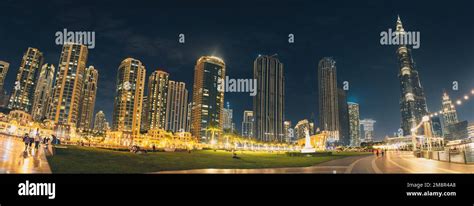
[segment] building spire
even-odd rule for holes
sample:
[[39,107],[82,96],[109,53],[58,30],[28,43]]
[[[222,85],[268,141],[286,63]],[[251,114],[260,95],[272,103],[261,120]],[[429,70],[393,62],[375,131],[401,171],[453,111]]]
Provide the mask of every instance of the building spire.
[[396,31],[400,32],[404,32],[404,28],[403,27],[402,22],[399,15],[397,15],[397,16]]

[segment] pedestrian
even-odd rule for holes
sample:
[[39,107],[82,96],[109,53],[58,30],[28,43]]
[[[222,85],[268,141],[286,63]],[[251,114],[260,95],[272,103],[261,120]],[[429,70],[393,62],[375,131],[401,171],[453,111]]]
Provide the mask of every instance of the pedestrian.
[[28,148],[29,144],[29,138],[27,133],[26,132],[23,138],[23,141],[25,145],[25,152]]
[[376,156],[379,157],[379,151],[380,150],[376,149]]
[[55,135],[52,135],[52,143],[50,144],[57,144],[57,139]]
[[156,150],[156,148],[154,144],[153,143],[152,149],[154,153]]
[[385,150],[381,150],[381,156],[383,157],[385,152],[383,151]]
[[35,149],[38,149],[40,144],[41,138],[39,132],[38,132],[35,137],[34,139],[35,145]]
[[28,148],[30,148],[31,150],[32,146],[32,145],[34,141],[34,137],[32,136],[28,136],[29,141],[28,142]]

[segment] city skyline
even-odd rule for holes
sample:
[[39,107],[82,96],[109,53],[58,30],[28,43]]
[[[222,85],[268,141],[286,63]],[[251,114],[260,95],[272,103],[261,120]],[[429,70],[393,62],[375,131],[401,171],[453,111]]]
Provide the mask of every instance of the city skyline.
[[[388,98],[390,107],[388,113],[392,115],[393,120],[385,121],[379,110],[382,109],[385,101],[376,98],[379,88],[376,89],[372,87],[384,87],[379,83],[384,80],[372,79],[374,86],[361,86],[360,82],[365,78],[361,77],[361,81],[352,79],[348,76],[357,72],[368,72],[360,69],[351,72],[353,66],[347,66],[358,61],[348,60],[340,52],[326,51],[322,48],[318,49],[325,53],[319,56],[305,56],[306,66],[300,68],[300,72],[307,75],[295,78],[295,72],[285,72],[287,85],[286,88],[294,92],[293,93],[287,92],[286,103],[286,119],[295,122],[307,117],[312,112],[319,116],[318,112],[316,112],[318,95],[316,91],[314,82],[318,76],[315,74],[316,62],[324,56],[334,56],[338,64],[338,79],[347,80],[351,83],[351,88],[349,92],[349,101],[353,101],[360,104],[361,118],[373,118],[377,121],[375,134],[379,137],[385,135],[390,135],[399,128],[399,113],[397,113],[397,106],[392,106],[398,104],[398,95]],[[454,76],[449,79],[449,74],[444,81],[437,80],[438,86],[432,78],[435,74],[439,75],[433,67],[429,65],[426,59],[430,52],[425,47],[431,48],[428,40],[424,42],[424,37],[430,38],[438,38],[433,36],[438,34],[427,32],[426,22],[420,21],[406,10],[407,15],[402,13],[401,17],[406,27],[412,30],[422,29],[422,48],[414,51],[414,59],[420,66],[420,73],[424,88],[427,92],[428,109],[431,111],[437,111],[441,108],[440,97],[443,88],[450,88],[451,82],[457,79],[461,85],[460,94],[456,94],[456,92],[449,91],[450,96],[454,99],[458,98],[462,92],[467,92],[461,88],[469,88],[473,87],[464,81],[466,75],[460,75]],[[96,104],[95,112],[103,109],[107,116],[107,120],[111,122],[113,100],[108,93],[114,95],[110,87],[114,88],[114,84],[110,85],[110,81],[115,82],[114,78],[111,80],[104,77],[111,72],[115,72],[120,62],[111,61],[106,64],[103,63],[95,64],[102,55],[99,51],[107,48],[98,46],[97,50],[92,48],[89,52],[89,58],[96,58],[87,65],[98,65],[99,73],[104,72],[105,75],[100,75],[100,79],[98,85],[98,101],[101,103]],[[252,64],[246,60],[257,57],[258,49],[246,49],[251,51],[243,57],[242,55],[230,56],[229,54],[225,55],[224,47],[218,50],[223,55],[215,54],[218,56],[223,56],[229,76],[246,77],[251,76]],[[398,86],[396,74],[398,69],[396,62],[395,47],[377,45],[377,49],[388,55],[383,57],[390,63],[382,64],[380,69],[390,74],[390,89],[384,90],[389,94],[392,92],[398,92]],[[178,80],[186,82],[188,85],[192,85],[192,80],[189,80],[189,75],[181,75],[184,73],[192,73],[193,65],[185,64],[178,69],[171,63],[167,63],[172,61],[162,61],[158,63],[143,63],[148,68],[155,68],[158,66],[164,66],[165,70]],[[19,66],[18,62],[21,58],[21,53],[0,51],[0,59],[10,63],[5,89],[11,94],[12,90],[12,74],[16,75]],[[25,47],[19,48],[5,47],[12,51],[20,49],[24,51],[27,46],[36,47],[46,55],[46,61],[56,65],[59,58],[50,56],[55,56],[60,53],[60,49],[50,42],[51,46],[36,46],[44,42],[33,42],[34,37],[30,39],[20,39],[26,42],[31,42]],[[238,94],[226,93],[225,102],[229,101],[233,106],[235,114],[240,114],[246,109],[252,109],[251,98],[240,100],[244,94]],[[302,59],[291,60],[295,55],[289,55],[278,51],[281,49],[268,49],[274,51],[264,52],[262,54],[278,53],[282,63],[285,64],[285,69],[293,70],[298,68],[294,62]],[[394,19],[397,13],[387,13],[377,26],[378,32],[394,27]],[[471,120],[460,111],[466,111],[473,106],[459,107],[459,120]],[[209,55],[214,51],[211,49],[196,49],[199,50],[208,50],[203,52],[192,52],[199,56]],[[371,40],[363,43],[378,43],[377,31],[375,31]],[[129,56],[133,56],[139,59],[149,59],[149,57],[144,57],[134,54],[136,51],[132,49]],[[195,61],[195,56],[179,57],[187,61]],[[295,32],[296,36],[296,44],[301,41],[305,41],[305,39],[300,40],[301,33]],[[213,36],[217,42],[221,42],[224,35],[219,37]],[[301,89],[303,93],[309,91],[310,95],[303,96],[297,89]],[[281,33],[281,40],[284,41],[287,35]],[[239,115],[235,115],[238,119],[233,121],[240,124]],[[304,104],[301,108],[297,108],[296,103]],[[292,44],[285,47],[280,47],[291,50]],[[192,41],[192,34],[188,35],[188,41]],[[179,46],[169,42],[170,47]],[[234,62],[240,62],[241,65],[232,65]],[[375,73],[381,72],[376,69],[371,71]],[[149,76],[151,69],[149,69],[146,76]],[[97,30],[97,38],[101,35]],[[240,71],[232,71],[238,67]],[[216,43],[208,41],[213,46]],[[128,47],[131,45],[122,45],[122,47]],[[468,61],[468,59],[461,59],[461,55],[460,60]],[[274,38],[279,36],[271,34]],[[296,83],[304,85],[295,86]],[[2,32],[0,35],[4,35],[9,36]],[[55,33],[51,31],[51,37]],[[352,53],[348,55],[358,56]],[[321,126],[318,121],[317,127]],[[320,40],[313,40],[316,42],[322,41]],[[118,54],[116,58],[122,57]],[[373,107],[382,107],[379,109]],[[161,53],[158,49],[156,52]],[[124,53],[120,55],[128,55]]]

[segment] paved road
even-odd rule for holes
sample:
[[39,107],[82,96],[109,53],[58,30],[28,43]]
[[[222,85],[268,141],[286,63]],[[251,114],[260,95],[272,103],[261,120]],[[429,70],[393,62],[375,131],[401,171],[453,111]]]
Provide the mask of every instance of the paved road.
[[37,150],[33,148],[26,151],[24,149],[24,144],[19,138],[2,135],[0,135],[0,173],[51,173],[50,167],[46,159],[46,156],[43,148]]
[[220,173],[233,174],[246,173],[250,174],[273,173],[288,173],[292,174],[299,173],[331,173],[335,174],[348,173],[374,173],[378,174],[387,173],[470,173],[474,173],[474,165],[469,165],[436,161],[427,159],[414,157],[411,152],[389,152],[383,157],[376,157],[375,155],[353,156],[330,161],[309,167],[278,168],[258,169],[204,169],[157,172],[160,173],[207,173],[211,174]]

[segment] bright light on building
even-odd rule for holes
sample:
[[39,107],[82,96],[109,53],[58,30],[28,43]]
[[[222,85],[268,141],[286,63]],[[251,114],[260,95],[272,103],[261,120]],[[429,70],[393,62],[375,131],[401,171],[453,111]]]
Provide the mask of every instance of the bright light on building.
[[456,103],[457,105],[461,105],[462,103],[462,101],[461,100],[457,100]]

